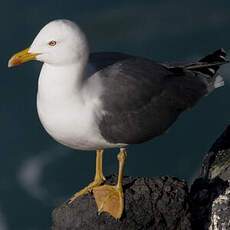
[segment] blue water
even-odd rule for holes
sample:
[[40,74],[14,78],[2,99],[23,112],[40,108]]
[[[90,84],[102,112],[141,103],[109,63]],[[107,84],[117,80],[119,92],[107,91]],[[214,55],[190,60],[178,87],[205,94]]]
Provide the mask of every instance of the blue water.
[[[58,144],[48,136],[41,126],[37,116],[36,107],[36,99],[37,77],[41,67],[41,63],[29,63],[14,69],[7,69],[8,58],[17,51],[29,46],[37,32],[50,20],[58,18],[68,18],[78,23],[86,33],[89,40],[92,51],[118,51],[151,58],[158,61],[194,60],[220,47],[230,48],[230,2],[226,0],[212,1],[208,0],[198,1],[150,1],[144,0],[110,1],[106,0],[64,1],[19,1],[13,0],[1,2],[0,17],[0,141],[0,230],[45,230],[51,227],[51,210],[65,200],[72,194],[93,179],[95,154],[88,152],[74,151]],[[130,146],[126,170],[126,175],[141,176],[148,176],[171,175],[191,181],[197,174],[203,157],[215,139],[229,122],[230,112],[229,92],[230,67],[226,66],[222,71],[226,80],[226,85],[201,101],[193,110],[183,114],[171,129],[163,136],[145,144]],[[117,171],[116,150],[109,150],[105,156],[105,171],[107,175]]]

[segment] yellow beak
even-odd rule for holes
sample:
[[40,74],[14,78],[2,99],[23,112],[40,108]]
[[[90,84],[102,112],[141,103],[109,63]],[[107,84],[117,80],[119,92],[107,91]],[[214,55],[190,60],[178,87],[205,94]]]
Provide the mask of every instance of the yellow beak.
[[29,48],[28,48],[26,49],[25,49],[15,54],[10,58],[8,63],[8,67],[11,67],[22,64],[23,63],[33,60],[35,60],[37,55],[39,54],[29,53],[28,50],[29,52]]

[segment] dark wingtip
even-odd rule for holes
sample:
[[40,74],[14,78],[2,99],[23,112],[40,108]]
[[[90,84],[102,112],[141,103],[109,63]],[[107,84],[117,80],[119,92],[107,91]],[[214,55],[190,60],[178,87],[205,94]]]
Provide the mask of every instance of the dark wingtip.
[[189,66],[186,68],[188,69],[201,72],[202,73],[208,75],[212,77],[216,75],[216,73],[221,65],[225,64],[229,62],[226,58],[227,55],[224,49],[222,48],[219,49],[199,60],[199,61],[197,64]]
[[227,61],[225,57],[227,56],[225,55],[227,55],[225,50],[222,48],[219,49],[212,53],[206,56],[199,61],[202,62],[211,63],[218,62],[223,62]]

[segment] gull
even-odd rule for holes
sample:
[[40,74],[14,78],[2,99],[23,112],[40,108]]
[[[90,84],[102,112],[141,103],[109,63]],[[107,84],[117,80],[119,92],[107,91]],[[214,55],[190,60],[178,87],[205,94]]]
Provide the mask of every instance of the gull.
[[[142,143],[162,134],[175,122],[180,114],[194,106],[203,97],[224,84],[222,77],[216,73],[221,65],[227,63],[225,51],[220,49],[196,62],[186,63],[158,63],[149,59],[116,52],[106,52],[90,53],[87,38],[77,24],[68,20],[54,20],[41,29],[29,48],[17,53],[10,58],[8,65],[10,67],[18,65],[31,60],[37,60],[44,63],[39,76],[37,98],[37,109],[40,120],[46,131],[58,142],[73,149],[84,150],[96,150],[96,170],[93,182],[78,192],[69,200],[70,204],[79,197],[92,191],[100,214],[105,211],[117,219],[121,218],[124,208],[124,194],[122,186],[124,168],[128,145]],[[119,165],[117,185],[106,185],[103,173],[103,151],[108,148],[119,148],[118,159]]]

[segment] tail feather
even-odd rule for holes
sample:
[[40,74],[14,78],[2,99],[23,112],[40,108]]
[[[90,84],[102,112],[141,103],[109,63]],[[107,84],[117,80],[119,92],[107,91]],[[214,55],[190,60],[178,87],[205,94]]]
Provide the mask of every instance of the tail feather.
[[226,58],[226,51],[225,53],[224,49],[219,49],[213,53],[208,55],[201,59],[196,63],[193,64],[186,67],[186,69],[202,73],[209,76],[210,77],[214,77],[220,66],[229,62]]
[[214,88],[218,88],[224,86],[224,82],[223,77],[222,77],[219,75],[217,75],[215,79],[213,84],[214,86]]
[[201,59],[196,63],[186,67],[186,69],[203,74],[203,78],[207,83],[208,88],[208,92],[210,92],[214,89],[224,86],[224,79],[216,72],[219,70],[220,66],[229,62],[226,58],[226,51],[225,53],[224,49],[219,49],[213,53],[208,55]]
[[216,72],[219,70],[220,66],[229,62],[226,58],[226,53],[223,49],[219,49],[212,53],[199,60],[198,62],[189,63],[185,64],[164,64],[167,68],[177,72],[183,70],[188,70],[198,74],[197,76],[199,76],[205,83],[206,81],[208,93],[217,88],[224,86],[224,82],[223,78]]
[[226,53],[224,49],[223,48],[216,50],[216,51],[211,54],[210,54],[199,60],[199,62],[205,62],[209,63],[222,62],[224,61],[225,63],[226,59]]

